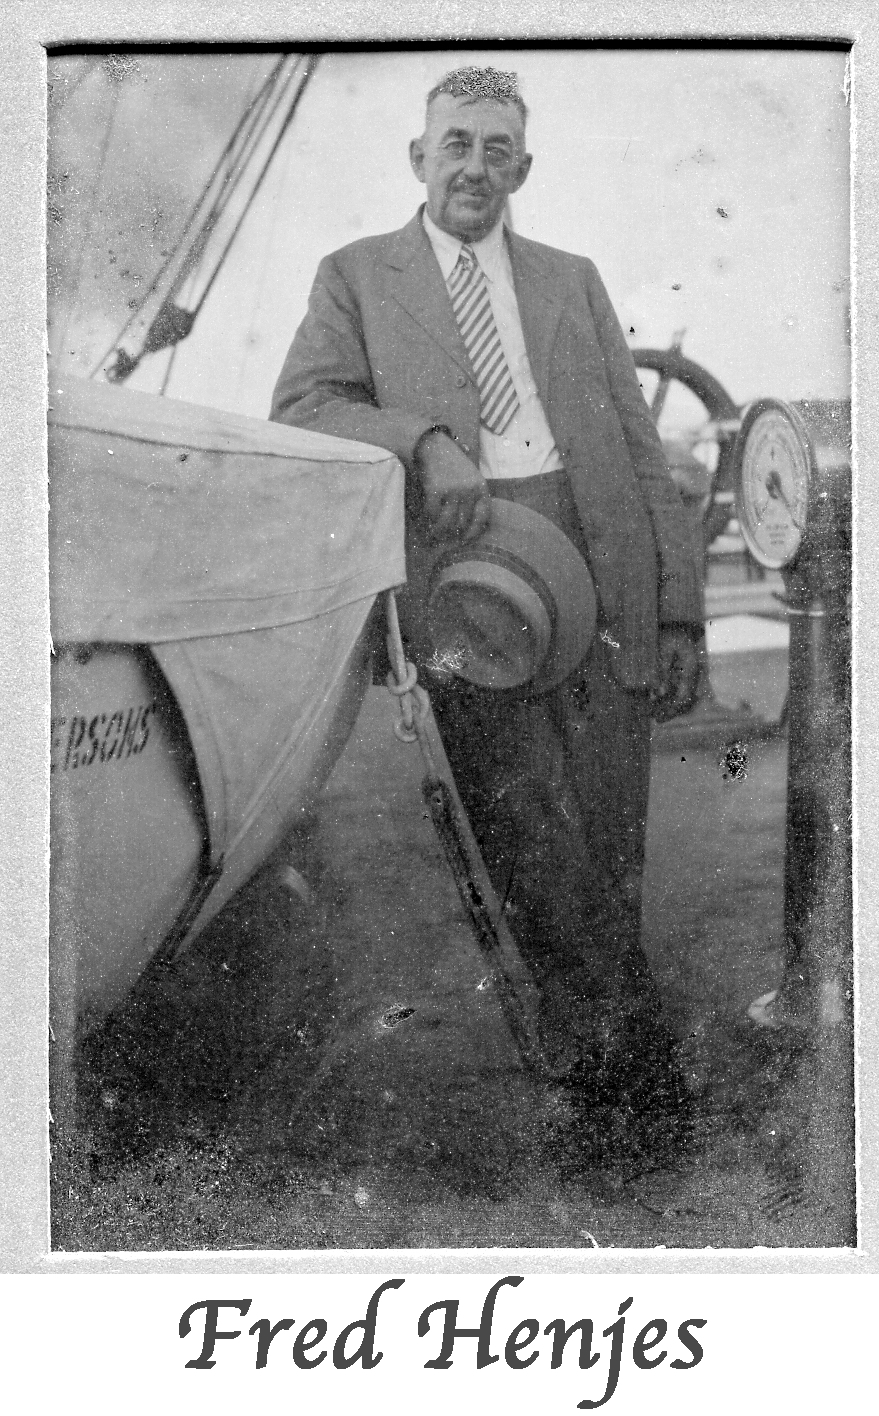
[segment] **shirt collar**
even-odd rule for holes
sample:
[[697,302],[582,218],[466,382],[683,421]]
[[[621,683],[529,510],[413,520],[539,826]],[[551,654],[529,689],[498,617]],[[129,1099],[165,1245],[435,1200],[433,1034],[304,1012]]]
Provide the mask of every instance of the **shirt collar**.
[[[487,235],[479,240],[468,243],[476,256],[478,262],[490,282],[496,278],[501,268],[504,246],[504,224],[501,218]],[[425,206],[422,217],[423,225],[439,262],[443,276],[447,281],[458,260],[463,242],[438,227],[429,216]]]

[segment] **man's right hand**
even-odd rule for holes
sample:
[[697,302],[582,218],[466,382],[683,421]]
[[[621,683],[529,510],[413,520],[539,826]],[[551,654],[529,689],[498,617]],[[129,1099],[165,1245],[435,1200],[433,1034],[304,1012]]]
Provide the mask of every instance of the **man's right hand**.
[[456,537],[468,541],[481,534],[489,524],[490,498],[486,482],[476,467],[451,438],[441,431],[435,429],[421,439],[417,450],[416,465],[424,494],[424,508],[434,540],[449,540]]

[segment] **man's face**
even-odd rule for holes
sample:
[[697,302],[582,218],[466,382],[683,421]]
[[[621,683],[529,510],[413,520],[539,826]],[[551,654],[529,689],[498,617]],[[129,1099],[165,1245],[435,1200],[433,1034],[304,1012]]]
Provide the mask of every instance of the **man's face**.
[[410,144],[410,158],[415,175],[427,186],[427,213],[439,228],[465,241],[479,240],[486,235],[500,218],[508,196],[520,188],[528,174],[532,159],[525,151],[525,137],[523,121],[515,105],[491,100],[476,100],[441,93],[430,105],[424,137]]

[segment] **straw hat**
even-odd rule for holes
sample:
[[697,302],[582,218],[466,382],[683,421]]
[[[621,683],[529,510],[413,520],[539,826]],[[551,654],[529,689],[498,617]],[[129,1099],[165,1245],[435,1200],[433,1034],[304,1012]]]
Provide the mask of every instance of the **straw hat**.
[[493,496],[488,528],[475,540],[442,548],[429,569],[426,587],[426,635],[432,650],[428,667],[448,671],[475,684],[496,689],[526,688],[528,692],[543,692],[561,683],[585,657],[596,628],[596,596],[589,568],[571,541],[551,520],[520,504]]

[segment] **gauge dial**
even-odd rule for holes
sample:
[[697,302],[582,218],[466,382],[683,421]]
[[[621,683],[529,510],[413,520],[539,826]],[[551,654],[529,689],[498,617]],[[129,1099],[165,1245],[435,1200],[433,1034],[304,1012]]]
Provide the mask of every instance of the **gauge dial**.
[[790,564],[796,557],[806,528],[814,459],[808,433],[794,410],[782,402],[766,399],[752,405],[745,414],[736,447],[736,502],[741,531],[750,552],[759,563],[768,569],[777,570]]

